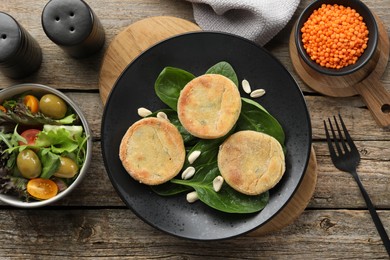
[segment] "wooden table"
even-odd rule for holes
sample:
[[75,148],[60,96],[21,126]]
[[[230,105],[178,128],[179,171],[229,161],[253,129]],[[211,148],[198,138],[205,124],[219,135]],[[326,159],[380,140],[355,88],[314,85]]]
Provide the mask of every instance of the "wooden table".
[[[297,16],[310,1],[302,0],[291,22],[265,47],[275,55],[293,75],[304,93],[311,115],[313,131],[313,142],[318,162],[318,182],[313,196],[306,210],[294,223],[278,232],[265,236],[259,236],[253,233],[225,241],[200,242],[181,239],[161,232],[144,223],[125,206],[112,186],[105,171],[101,154],[101,120],[103,108],[98,89],[98,74],[104,51],[87,59],[77,60],[70,58],[58,47],[48,39],[42,30],[40,16],[46,0],[1,0],[0,10],[12,15],[36,38],[43,50],[43,63],[38,73],[21,80],[12,80],[0,75],[0,89],[19,83],[31,82],[45,84],[62,90],[79,105],[86,115],[93,133],[93,159],[88,175],[80,186],[68,197],[52,206],[33,210],[23,210],[0,204],[0,258],[45,258],[64,257],[93,258],[102,257],[111,259],[134,258],[164,258],[181,259],[214,258],[218,259],[255,258],[358,258],[363,259],[388,257],[356,184],[349,174],[337,170],[332,164],[324,138],[323,119],[341,112],[362,156],[362,160],[358,170],[363,183],[377,208],[388,233],[390,233],[390,129],[378,127],[360,97],[340,98],[327,97],[316,93],[305,85],[294,71],[289,55],[288,39]],[[118,33],[131,23],[150,16],[170,15],[193,21],[192,5],[182,0],[89,0],[88,3],[96,13],[105,28],[107,40],[105,48]],[[380,17],[390,36],[390,0],[364,0],[366,4]],[[383,83],[390,92],[390,66],[382,77]]]

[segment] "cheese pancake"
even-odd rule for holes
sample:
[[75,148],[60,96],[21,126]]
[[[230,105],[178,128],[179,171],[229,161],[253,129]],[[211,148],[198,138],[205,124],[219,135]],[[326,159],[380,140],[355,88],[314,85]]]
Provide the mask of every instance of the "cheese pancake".
[[134,123],[127,131],[123,137],[120,145],[119,156],[125,169],[135,180],[148,185],[156,185],[161,184],[171,179],[177,175],[183,166],[185,158],[185,149],[183,140],[177,128],[167,120],[153,117],[142,119]]
[[205,74],[190,81],[181,91],[178,101],[177,110],[179,119],[184,128],[192,135],[200,138],[209,139],[219,138],[227,134],[234,126],[240,114],[241,108],[241,99],[239,91],[237,87],[231,80],[224,76],[216,74]]
[[281,179],[285,171],[285,159],[282,147],[278,141],[272,136],[259,132],[248,130],[240,131],[230,136],[220,147],[218,155],[218,166],[221,174],[229,185],[234,189],[242,193],[249,195],[258,195],[274,187]]

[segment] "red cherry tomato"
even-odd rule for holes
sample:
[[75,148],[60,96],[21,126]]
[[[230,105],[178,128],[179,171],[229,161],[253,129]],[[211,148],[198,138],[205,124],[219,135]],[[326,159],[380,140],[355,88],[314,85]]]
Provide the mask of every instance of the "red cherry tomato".
[[19,145],[34,145],[37,138],[37,136],[41,131],[37,129],[30,129],[26,130],[20,135],[25,138],[27,142],[27,144],[21,141],[19,141]]

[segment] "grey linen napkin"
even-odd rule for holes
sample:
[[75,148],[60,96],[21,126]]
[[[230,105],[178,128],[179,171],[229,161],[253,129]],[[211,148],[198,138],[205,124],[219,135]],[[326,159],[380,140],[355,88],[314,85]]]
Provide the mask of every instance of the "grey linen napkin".
[[193,4],[193,8],[194,18],[197,23],[203,30],[220,31],[235,34],[249,39],[261,45],[265,44],[269,41],[288,23],[301,0],[186,0]]

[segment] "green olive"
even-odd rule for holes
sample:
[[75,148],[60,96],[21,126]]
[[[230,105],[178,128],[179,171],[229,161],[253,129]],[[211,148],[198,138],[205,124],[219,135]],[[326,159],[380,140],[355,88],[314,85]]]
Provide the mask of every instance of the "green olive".
[[67,157],[60,157],[60,165],[56,172],[55,171],[54,176],[62,178],[72,178],[76,175],[78,171],[78,167],[74,160],[71,159]]
[[41,112],[45,115],[54,119],[62,119],[65,115],[67,111],[67,106],[65,102],[62,99],[55,95],[51,94],[46,94],[40,99],[39,106]]
[[24,177],[30,179],[38,177],[41,173],[41,169],[42,169],[41,163],[38,157],[35,152],[29,149],[26,149],[19,153],[17,157],[17,167],[22,175]]

